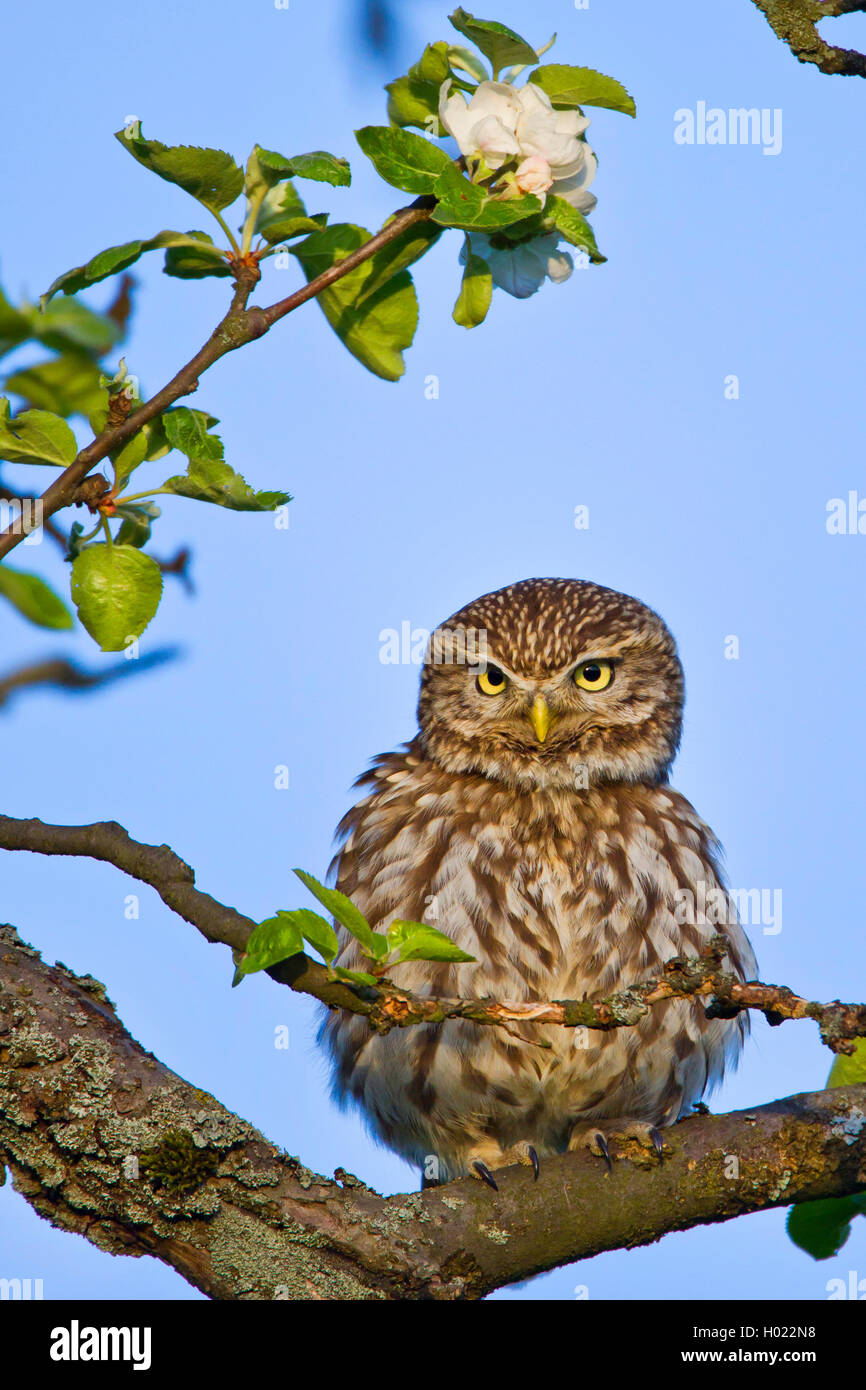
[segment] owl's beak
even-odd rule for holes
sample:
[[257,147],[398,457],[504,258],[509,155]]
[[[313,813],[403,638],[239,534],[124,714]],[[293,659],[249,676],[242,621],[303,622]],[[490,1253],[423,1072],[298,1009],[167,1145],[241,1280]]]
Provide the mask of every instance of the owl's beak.
[[538,741],[543,744],[554,721],[549,708],[543,696],[538,695],[531,708],[529,717]]

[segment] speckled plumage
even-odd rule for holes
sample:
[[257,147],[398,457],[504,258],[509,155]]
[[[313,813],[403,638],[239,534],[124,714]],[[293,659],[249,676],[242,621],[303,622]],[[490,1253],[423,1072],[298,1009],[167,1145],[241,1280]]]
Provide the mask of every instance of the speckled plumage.
[[[529,580],[485,596],[455,614],[434,634],[422,674],[418,735],[406,749],[381,756],[359,783],[365,794],[340,824],[344,844],[336,859],[337,884],[381,931],[396,917],[431,922],[478,959],[478,965],[404,964],[394,973],[402,985],[419,992],[520,1000],[599,996],[642,979],[675,954],[694,951],[720,929],[730,939],[729,965],[745,979],[755,975],[754,955],[731,907],[727,927],[683,918],[677,890],[721,887],[717,844],[692,807],[666,783],[682,727],[683,678],[673,639],[660,618],[636,600],[581,580]],[[407,1159],[444,1179],[467,1172],[476,1159],[494,1169],[530,1143],[540,1155],[563,1151],[588,1130],[668,1125],[687,1112],[741,1050],[745,1023],[706,1019],[700,1003],[672,1001],[656,1006],[637,1027],[608,1033],[522,1027],[521,1034],[551,1041],[548,1051],[498,1029],[458,1021],[373,1034],[363,1018],[338,1012],[327,1017],[321,1033],[333,1059],[335,1094],[359,1103],[376,1136]],[[492,698],[478,692],[477,667],[465,664],[460,635],[483,632],[487,660],[506,673],[508,689]],[[612,661],[615,675],[608,690],[590,693],[576,688],[573,670],[587,659]],[[547,701],[554,724],[542,743],[527,716],[537,695]],[[343,932],[339,965],[359,967],[357,947]]]

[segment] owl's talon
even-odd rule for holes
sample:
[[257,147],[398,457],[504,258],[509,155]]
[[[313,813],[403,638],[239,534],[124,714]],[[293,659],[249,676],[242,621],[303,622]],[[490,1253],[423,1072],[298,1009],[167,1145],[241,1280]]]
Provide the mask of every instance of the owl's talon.
[[612,1172],[612,1163],[608,1144],[605,1136],[601,1132],[597,1132],[594,1136],[594,1141],[606,1163],[608,1172]]
[[471,1165],[480,1178],[495,1191],[499,1192],[498,1186],[490,1170],[484,1162],[480,1160],[475,1160]]
[[650,1129],[649,1134],[658,1157],[660,1167],[664,1160],[664,1143],[663,1136],[657,1128],[654,1127]]
[[534,1180],[537,1181],[539,1176],[540,1166],[537,1152],[534,1147],[530,1145],[528,1149],[528,1154],[533,1168],[534,1176]]

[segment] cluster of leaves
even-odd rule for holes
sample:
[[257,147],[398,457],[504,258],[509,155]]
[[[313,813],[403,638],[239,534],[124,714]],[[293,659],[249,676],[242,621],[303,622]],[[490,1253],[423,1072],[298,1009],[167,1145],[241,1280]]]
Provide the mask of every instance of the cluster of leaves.
[[[21,404],[20,414],[11,417],[9,400],[0,396],[0,457],[13,463],[45,460],[62,465],[75,441],[65,420],[76,415],[85,417],[107,408],[108,394],[100,384],[102,359],[124,339],[128,316],[130,287],[125,282],[108,312],[99,314],[73,298],[55,302],[43,310],[26,301],[15,307],[0,289],[0,357],[5,357],[20,348],[35,350],[36,356],[28,365],[16,365],[3,376],[3,389]],[[53,630],[73,629],[75,619],[66,604],[39,575],[6,563],[0,565],[0,594],[29,622]],[[7,513],[4,519],[12,519],[11,506]]]
[[[160,510],[152,498],[171,493],[241,511],[270,511],[290,501],[287,493],[256,492],[225,461],[222,441],[211,430],[218,420],[204,412],[179,406],[156,417],[109,457],[114,475],[101,494],[94,492],[95,525],[87,534],[81,521],[72,525],[66,558],[71,562],[71,596],[82,624],[104,651],[121,651],[142,634],[157,610],[163,590],[160,566],[145,549]],[[126,412],[138,402],[138,389],[123,361],[111,379],[100,368],[98,357],[113,345],[118,335],[110,317],[95,313],[74,299],[48,305],[42,313],[27,304],[16,310],[0,295],[0,347],[9,348],[33,339],[60,349],[56,357],[16,370],[7,377],[4,388],[26,404],[13,415],[8,397],[0,397],[0,458],[12,464],[64,468],[76,458],[79,447],[68,418],[84,416],[95,434],[100,434],[118,398]],[[0,593],[26,618],[42,627],[67,630],[75,625],[69,609],[41,577],[4,563],[0,567]],[[141,492],[129,491],[130,477],[140,466],[160,460],[175,449],[187,458],[187,470],[154,483]]]
[[340,949],[337,934],[327,918],[309,909],[281,910],[258,925],[251,935],[245,952],[237,959],[233,985],[237,985],[246,976],[266,969],[303,951],[305,942],[320,955],[333,978],[361,985],[374,985],[398,964],[419,960],[457,963],[475,961],[474,957],[462,951],[448,936],[426,923],[395,919],[384,934],[374,931],[356,905],[343,893],[325,886],[304,870],[294,869],[295,874],[319,901],[358,943],[361,953],[369,962],[369,971],[356,971],[332,965]]
[[[837,1254],[849,1238],[851,1231],[851,1222],[860,1214],[866,1216],[866,1191],[847,1196],[802,1203],[790,1209],[786,1231],[793,1242],[817,1260],[827,1259]],[[866,1083],[866,1039],[858,1039],[855,1044],[855,1052],[850,1055],[839,1054],[834,1061],[827,1082],[828,1088]]]
[[[365,126],[355,137],[383,179],[400,190],[431,199],[430,224],[409,231],[319,295],[320,307],[344,344],[373,374],[394,381],[404,372],[403,352],[413,342],[419,307],[408,267],[426,253],[446,228],[493,234],[507,246],[554,232],[597,262],[603,261],[588,221],[564,199],[549,194],[545,200],[472,180],[435,139],[447,134],[439,123],[439,95],[445,81],[470,97],[479,84],[491,78],[512,81],[530,66],[529,80],[546,92],[555,108],[581,111],[583,103],[634,114],[634,102],[620,82],[589,68],[557,64],[537,65],[554,40],[539,50],[501,23],[477,19],[460,7],[449,17],[453,27],[479,51],[442,41],[429,45],[407,74],[387,84],[389,126]],[[190,194],[215,218],[228,242],[219,246],[205,231],[164,231],[105,250],[57,278],[43,298],[47,302],[56,292],[73,293],[125,268],[150,250],[165,250],[164,272],[184,279],[231,275],[239,262],[294,254],[308,280],[338,264],[372,238],[369,230],[352,223],[329,224],[327,211],[309,215],[294,180],[298,178],[347,187],[351,181],[349,162],[322,150],[288,157],[255,145],[244,170],[226,150],[168,145],[145,139],[137,119],[115,136],[141,165]],[[453,318],[463,327],[475,327],[485,317],[493,293],[489,266],[466,245],[465,272]],[[224,217],[242,195],[246,203],[236,238]],[[413,125],[433,139],[412,134]]]
[[[56,278],[36,308],[0,302],[0,349],[34,339],[60,349],[61,357],[16,372],[6,386],[25,403],[14,415],[8,399],[0,398],[0,461],[65,469],[77,457],[79,445],[67,419],[79,414],[97,434],[126,417],[142,398],[123,361],[111,377],[101,371],[99,360],[117,341],[111,320],[70,297],[128,268],[149,251],[164,251],[164,273],[177,278],[234,277],[276,255],[295,256],[308,282],[338,266],[372,239],[368,229],[352,223],[329,223],[329,212],[308,213],[295,180],[345,187],[352,181],[348,161],[323,150],[288,156],[255,145],[243,169],[226,150],[166,144],[145,138],[136,118],[115,136],[136,162],[194,199],[217,222],[224,244],[203,230],[164,230],[108,248]],[[589,222],[563,198],[520,194],[504,168],[493,181],[440,146],[439,95],[445,82],[468,94],[490,78],[512,82],[524,68],[557,108],[580,110],[580,102],[634,113],[634,104],[621,84],[588,68],[538,64],[542,53],[508,27],[455,10],[450,23],[478,52],[442,41],[429,46],[409,73],[388,85],[388,126],[368,126],[357,132],[358,143],[386,183],[426,200],[427,219],[415,223],[317,293],[320,308],[349,351],[375,375],[393,382],[404,372],[403,353],[413,340],[418,318],[417,296],[408,268],[426,254],[447,228],[464,232],[464,273],[453,319],[466,328],[482,323],[492,300],[490,265],[472,248],[471,232],[482,232],[508,247],[552,232],[602,261]],[[113,478],[85,499],[97,523],[87,535],[81,522],[73,525],[67,558],[72,562],[71,593],[81,622],[105,652],[121,650],[138,638],[157,611],[162,591],[161,569],[146,549],[159,509],[153,498],[170,493],[242,511],[272,511],[291,500],[284,492],[255,492],[226,461],[212,415],[177,406],[152,420],[110,455]],[[41,579],[1,565],[0,592],[31,620],[53,628],[73,625],[69,610]],[[158,462],[173,449],[187,457],[186,471],[130,490],[130,478],[141,466]],[[240,198],[244,207],[236,236],[225,218]]]

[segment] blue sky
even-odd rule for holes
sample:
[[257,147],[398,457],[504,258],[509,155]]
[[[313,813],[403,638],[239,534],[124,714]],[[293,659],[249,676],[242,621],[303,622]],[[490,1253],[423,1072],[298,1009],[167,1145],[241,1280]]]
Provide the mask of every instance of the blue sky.
[[[554,58],[611,72],[636,96],[638,119],[596,110],[588,136],[600,159],[593,226],[609,262],[517,303],[498,291],[487,323],[469,333],[452,324],[460,234],[448,233],[416,272],[422,320],[400,384],[378,382],[347,355],[313,304],[204,376],[194,404],[219,416],[228,459],[255,485],[292,491],[291,525],[166,498],[156,548],[194,547],[195,600],[172,583],[141,650],[179,643],[183,660],[80,701],[32,693],[3,714],[4,811],[63,823],[116,818],[141,840],[169,843],[196,868],[200,887],[258,919],[303,901],[291,867],[325,873],[333,830],[368,759],[413,735],[418,667],[379,660],[384,628],[430,628],[475,595],[530,575],[582,576],[638,596],[662,613],[679,641],[688,687],[684,741],[673,779],[723,839],[733,885],[782,891],[782,930],[751,929],[763,976],[816,998],[864,998],[863,586],[866,536],[827,534],[827,502],[866,488],[862,459],[863,337],[852,299],[861,268],[864,212],[862,85],[798,65],[748,0],[718,8],[671,0],[660,11],[637,1],[503,3],[493,14],[540,44],[558,29]],[[382,84],[450,30],[443,4],[402,4],[400,50],[386,71],[362,51],[348,0],[252,0],[242,11],[224,1],[152,4],[130,21],[99,0],[86,11],[51,0],[7,15],[1,168],[8,194],[0,271],[7,294],[36,296],[58,273],[108,245],[204,222],[187,198],[131,161],[111,135],[133,114],[154,139],[222,146],[244,158],[254,141],[286,153],[321,147],[352,158],[353,188],[321,191],[332,218],[378,226],[400,201],[357,151],[352,130],[385,120]],[[49,957],[102,978],[134,1037],[322,1173],[342,1165],[386,1193],[415,1186],[416,1175],[331,1104],[314,1042],[315,1006],[261,977],[230,990],[231,959],[109,866],[5,854],[0,912]],[[591,1298],[824,1298],[828,1279],[866,1272],[866,1220],[837,1258],[817,1265],[786,1241],[783,1212],[770,1212],[559,1270],[498,1297],[570,1299],[585,1285]],[[0,1191],[0,1276],[43,1277],[47,1297],[199,1297],[154,1259],[116,1260],[42,1223],[8,1185]],[[195,351],[224,310],[226,283],[168,280],[154,256],[141,264],[129,364],[152,393]],[[712,1101],[714,1110],[747,1106],[823,1085],[830,1060],[811,1024],[769,1029],[759,1020],[739,1072]],[[674,112],[698,106],[782,111],[782,148],[676,144]],[[0,612],[3,668],[61,649],[94,665],[107,661],[84,635],[49,637]],[[15,563],[36,563],[62,588],[65,568],[48,546],[20,551]],[[257,300],[270,303],[299,283],[296,270],[269,270]],[[125,896],[140,892],[140,919],[124,918]],[[854,22],[835,22],[840,42],[857,42]],[[289,1050],[273,1047],[278,1025],[290,1028]],[[289,789],[274,789],[276,766],[289,767]],[[589,507],[589,529],[573,526],[579,505]],[[728,376],[739,378],[739,399],[725,399]],[[725,659],[728,637],[739,638],[739,659]]]

